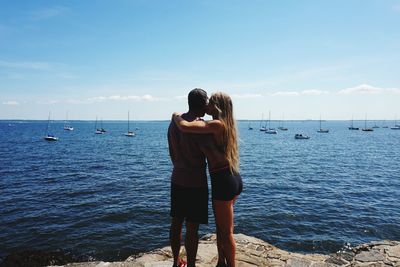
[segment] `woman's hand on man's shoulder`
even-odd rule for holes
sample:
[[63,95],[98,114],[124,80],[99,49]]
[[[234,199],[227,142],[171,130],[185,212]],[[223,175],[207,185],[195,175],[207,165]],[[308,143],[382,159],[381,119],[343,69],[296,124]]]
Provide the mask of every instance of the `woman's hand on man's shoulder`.
[[181,113],[177,112],[174,112],[172,115],[172,119],[174,119],[174,117],[181,116]]

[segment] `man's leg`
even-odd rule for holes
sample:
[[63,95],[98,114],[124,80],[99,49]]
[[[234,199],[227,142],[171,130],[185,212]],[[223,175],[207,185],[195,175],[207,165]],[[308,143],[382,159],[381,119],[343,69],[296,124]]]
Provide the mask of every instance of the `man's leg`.
[[173,255],[174,265],[175,266],[179,265],[178,264],[178,260],[180,251],[181,241],[181,237],[182,229],[183,219],[174,217],[173,216],[171,220],[170,235],[170,243]]
[[187,266],[190,267],[194,267],[195,265],[196,258],[198,247],[198,243],[199,239],[198,234],[199,224],[194,222],[186,222],[186,230],[185,243],[185,247],[187,255]]

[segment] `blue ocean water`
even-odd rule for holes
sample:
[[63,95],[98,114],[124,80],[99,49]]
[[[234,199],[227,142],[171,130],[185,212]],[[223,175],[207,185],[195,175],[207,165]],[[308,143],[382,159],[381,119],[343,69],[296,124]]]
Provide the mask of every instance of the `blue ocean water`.
[[[134,122],[138,134],[132,139],[122,135],[126,130],[126,122],[105,122],[104,127],[109,131],[103,135],[94,135],[94,122],[72,122],[75,132],[63,131],[63,122],[53,122],[50,126],[51,131],[61,139],[57,142],[45,142],[43,137],[47,122],[19,122],[1,121],[0,129],[0,258],[13,252],[31,249],[50,251],[61,251],[98,260],[119,260],[133,254],[168,245],[169,217],[169,196],[171,165],[169,158],[166,133],[169,122]],[[283,249],[299,252],[334,252],[344,247],[374,240],[387,239],[400,240],[400,131],[383,128],[377,129],[373,132],[351,131],[347,129],[349,123],[344,121],[327,121],[322,127],[331,129],[329,134],[318,134],[319,123],[314,121],[296,122],[287,122],[288,131],[273,135],[268,135],[258,130],[259,122],[252,122],[253,131],[248,130],[248,121],[239,121],[241,167],[244,189],[235,206],[235,231],[263,239]],[[213,232],[215,227],[210,207],[210,224],[199,229],[202,234]],[[294,140],[294,133],[304,132],[312,137],[308,140]],[[363,122],[356,122],[357,126],[363,127]]]

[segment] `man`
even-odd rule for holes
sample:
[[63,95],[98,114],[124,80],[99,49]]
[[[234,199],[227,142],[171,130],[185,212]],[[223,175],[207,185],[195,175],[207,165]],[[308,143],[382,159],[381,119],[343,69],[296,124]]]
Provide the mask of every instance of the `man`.
[[[205,136],[200,136],[195,134],[181,133],[172,119],[169,126],[168,133],[169,152],[173,166],[173,170],[171,178],[171,213],[170,242],[174,260],[174,266],[184,266],[184,262],[178,258],[180,254],[182,226],[185,221],[186,223],[185,247],[187,255],[187,267],[194,267],[198,248],[198,234],[199,224],[208,224],[208,191],[206,169],[206,160],[205,156],[200,149],[200,145]],[[188,121],[194,121],[204,116],[208,100],[207,94],[203,89],[196,88],[189,93],[188,98],[189,112],[182,114],[182,118]]]

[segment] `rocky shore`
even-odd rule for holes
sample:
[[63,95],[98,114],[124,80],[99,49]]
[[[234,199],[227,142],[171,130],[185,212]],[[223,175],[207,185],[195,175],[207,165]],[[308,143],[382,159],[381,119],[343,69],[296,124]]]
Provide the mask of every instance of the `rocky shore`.
[[[241,234],[237,234],[235,237],[237,244],[237,267],[254,266],[294,266],[298,267],[349,266],[400,266],[400,241],[377,241],[360,245],[348,251],[336,253],[328,255],[316,254],[301,254],[288,252],[275,247],[259,239]],[[56,259],[50,260],[46,265],[53,266],[80,267],[172,267],[172,254],[169,247],[164,247],[150,252],[132,256],[122,262],[95,262],[73,263],[62,265],[58,264]],[[197,261],[197,266],[202,267],[216,266],[217,252],[215,235],[207,235],[201,239],[198,252]],[[19,266],[5,261],[2,266]],[[182,257],[185,257],[184,249],[182,249]]]

